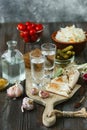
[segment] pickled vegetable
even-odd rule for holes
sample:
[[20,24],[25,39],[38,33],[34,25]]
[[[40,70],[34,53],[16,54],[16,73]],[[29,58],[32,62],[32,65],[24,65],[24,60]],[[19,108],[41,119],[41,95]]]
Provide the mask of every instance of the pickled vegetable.
[[70,46],[65,47],[67,48],[62,49],[62,52],[66,52],[72,50],[73,48],[74,47],[70,45]]
[[62,52],[62,50],[58,49],[58,54],[65,59],[68,59],[68,55],[67,54]]
[[65,60],[69,59],[70,58],[74,55],[75,55],[75,52],[73,50],[73,46],[71,45],[69,46],[68,46],[63,49],[57,49],[56,59]]

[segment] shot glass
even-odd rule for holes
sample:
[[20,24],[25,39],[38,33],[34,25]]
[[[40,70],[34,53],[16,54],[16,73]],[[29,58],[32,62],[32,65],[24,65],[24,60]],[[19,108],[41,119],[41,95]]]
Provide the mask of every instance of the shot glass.
[[53,76],[54,69],[55,65],[55,61],[56,49],[56,45],[52,43],[45,43],[41,45],[41,49],[43,56],[44,54],[45,60],[45,77],[50,78],[54,77]]
[[32,84],[32,86],[35,87],[39,88],[43,87],[44,83],[44,75],[45,69],[44,71],[45,63],[45,59],[43,55],[42,54],[38,54],[34,53],[34,52],[33,50],[30,54],[31,68]]

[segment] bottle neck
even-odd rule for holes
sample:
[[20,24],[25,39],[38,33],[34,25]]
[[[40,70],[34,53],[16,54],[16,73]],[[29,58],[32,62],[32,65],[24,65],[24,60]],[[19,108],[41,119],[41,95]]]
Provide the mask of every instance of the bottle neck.
[[8,41],[7,44],[8,46],[8,50],[14,50],[16,48],[17,42],[15,41]]

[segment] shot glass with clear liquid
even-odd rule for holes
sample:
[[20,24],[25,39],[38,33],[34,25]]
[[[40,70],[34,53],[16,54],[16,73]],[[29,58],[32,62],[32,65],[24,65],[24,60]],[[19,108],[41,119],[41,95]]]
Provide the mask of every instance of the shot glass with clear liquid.
[[44,85],[44,75],[45,69],[44,71],[45,63],[45,59],[43,55],[42,54],[38,54],[34,53],[34,52],[33,50],[30,54],[31,68],[31,73],[32,81],[32,85],[33,87],[42,88]]
[[50,80],[53,76],[54,69],[55,65],[55,61],[56,49],[56,45],[52,43],[45,43],[41,45],[41,49],[43,56],[44,54],[45,60],[45,76],[46,78],[50,78]]

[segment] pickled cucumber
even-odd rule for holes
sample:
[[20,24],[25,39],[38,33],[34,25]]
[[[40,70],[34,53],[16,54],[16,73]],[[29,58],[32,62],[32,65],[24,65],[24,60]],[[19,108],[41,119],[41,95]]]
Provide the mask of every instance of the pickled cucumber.
[[71,45],[69,46],[65,47],[67,48],[62,49],[62,52],[66,52],[72,50],[73,48],[73,46]]
[[62,52],[62,50],[58,49],[58,55],[59,55],[65,59],[69,58],[68,57],[68,55],[67,54]]
[[73,46],[69,45],[71,46],[66,47],[63,49],[57,49],[56,58],[61,60],[65,60],[71,58],[74,54],[75,56],[75,52],[73,50]]

